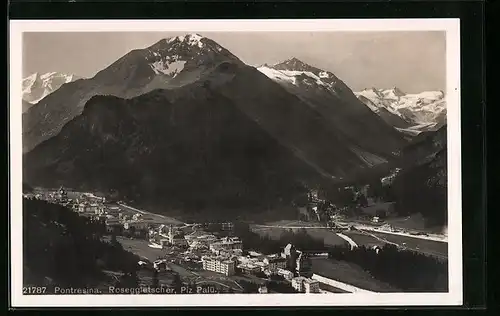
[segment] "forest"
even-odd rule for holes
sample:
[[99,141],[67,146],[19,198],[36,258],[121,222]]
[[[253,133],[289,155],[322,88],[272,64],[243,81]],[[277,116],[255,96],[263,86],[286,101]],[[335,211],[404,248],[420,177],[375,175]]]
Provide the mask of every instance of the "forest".
[[344,246],[331,247],[328,252],[331,259],[350,262],[358,265],[378,280],[389,283],[405,292],[448,292],[448,276],[447,261],[443,262],[436,258],[415,252],[406,250],[401,250],[392,245],[385,245],[377,254],[376,250],[368,248],[362,246],[351,250]]
[[291,243],[299,250],[310,253],[319,252],[328,252],[331,259],[356,264],[380,281],[386,282],[406,292],[448,292],[448,278],[447,261],[442,261],[436,258],[412,251],[399,249],[392,245],[385,245],[378,253],[373,249],[362,246],[351,250],[349,246],[325,246],[324,241],[310,236],[304,228],[295,232],[288,230],[284,231],[278,240],[274,240],[267,236],[262,236],[250,230],[248,225],[238,223],[235,227],[235,234],[242,239],[245,250],[255,250],[265,254],[280,253],[287,244]]
[[66,207],[39,200],[23,199],[23,260],[24,286],[35,286],[48,285],[47,291],[55,286],[80,288],[99,285],[110,280],[103,271],[114,271],[124,275],[118,282],[130,285],[137,285],[137,263],[140,258],[130,252],[124,250],[116,240],[108,242],[102,240],[103,234],[102,224],[80,216]]

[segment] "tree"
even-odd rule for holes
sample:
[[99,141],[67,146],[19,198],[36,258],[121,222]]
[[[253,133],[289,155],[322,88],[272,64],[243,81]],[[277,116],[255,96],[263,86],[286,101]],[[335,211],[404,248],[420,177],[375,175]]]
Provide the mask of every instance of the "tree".
[[155,269],[153,269],[152,282],[151,287],[154,288],[158,288],[159,286],[158,274],[159,272]]
[[441,262],[432,257],[410,251],[400,250],[396,247],[392,245],[386,245],[378,252],[374,249],[370,249],[363,246],[350,250],[343,246],[332,247],[329,252],[329,258],[351,262],[358,265],[375,277],[380,280],[388,283],[404,291],[428,292],[447,291],[447,266],[446,262]]
[[180,274],[175,273],[173,276],[173,283],[172,281],[173,287],[174,289],[177,294],[179,294],[181,293],[181,289],[183,285],[183,283],[179,275]]
[[363,194],[362,194],[358,197],[357,202],[360,206],[365,207],[368,205],[368,201],[366,196]]
[[386,217],[386,211],[382,209],[378,209],[377,211],[376,209],[375,215],[381,219],[387,218]]

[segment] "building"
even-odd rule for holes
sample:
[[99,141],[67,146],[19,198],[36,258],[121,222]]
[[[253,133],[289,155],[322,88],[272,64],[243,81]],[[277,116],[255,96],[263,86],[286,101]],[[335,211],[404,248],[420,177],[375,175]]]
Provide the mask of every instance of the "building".
[[[300,276],[306,276],[308,277],[312,275],[310,258],[306,254],[301,251],[297,250],[292,244],[288,244],[284,249],[281,257],[286,259],[285,263],[287,269],[295,273]],[[282,265],[282,263],[279,264]]]
[[153,268],[157,270],[158,271],[166,271],[168,269],[167,264],[165,259],[161,260],[157,260],[153,262]]
[[233,229],[233,223],[231,222],[223,222],[225,223],[221,223],[221,230],[224,231],[232,231]]
[[119,223],[108,223],[107,221],[106,226],[106,230],[108,233],[112,233],[119,234],[121,233],[123,229],[123,225],[122,225]]
[[307,279],[304,277],[298,276],[300,277],[295,277],[291,280],[291,284],[294,289],[299,292],[304,292],[304,281]]
[[320,293],[320,286],[318,281],[316,280],[310,279],[308,278],[304,280],[304,289],[305,293]]
[[195,231],[195,232],[191,234],[184,237],[188,242],[189,244],[194,243],[194,242],[203,244],[207,246],[207,247],[211,244],[217,241],[217,237],[215,236],[202,231]]
[[295,247],[291,244],[288,244],[284,249],[282,255],[283,258],[287,258],[291,256],[291,254],[295,251]]
[[292,273],[291,271],[284,269],[278,268],[276,272],[279,275],[284,277],[285,279],[290,280],[294,277],[293,271]]
[[263,261],[267,266],[268,269],[272,271],[276,271],[279,269],[285,269],[287,266],[287,262],[286,258],[278,257],[265,257]]
[[184,238],[185,237],[179,236],[175,236],[171,239],[169,238],[171,246],[186,247],[188,247],[188,243],[187,242]]
[[221,241],[210,244],[210,250],[216,254],[217,254],[224,251],[229,252],[227,251],[237,250],[241,250],[243,249],[243,245],[241,241],[237,239],[224,238]]
[[124,229],[131,229],[131,227],[134,227],[135,230],[147,230],[148,228],[148,223],[139,221],[128,221],[123,223]]
[[54,199],[61,201],[63,201],[67,200],[68,197],[67,192],[63,187],[59,187],[61,188],[55,192],[54,195]]
[[300,276],[292,279],[291,282],[292,287],[299,292],[306,293],[320,293],[320,286],[318,281],[308,278]]
[[86,211],[87,209],[87,205],[84,203],[80,203],[78,206],[78,212],[82,213]]
[[96,215],[104,215],[106,212],[104,207],[102,206],[104,205],[97,205],[97,206],[94,211]]
[[304,253],[300,251],[297,251],[297,255],[295,261],[295,267],[296,273],[300,276],[305,276],[310,277],[312,274],[312,265],[309,257]]
[[267,294],[268,292],[268,290],[266,286],[260,286],[258,289],[258,293],[261,294]]
[[159,244],[163,247],[161,248],[171,245],[170,240],[168,239],[159,239]]
[[202,257],[203,269],[205,270],[212,271],[214,272],[223,274],[227,276],[230,276],[235,274],[235,262],[227,258],[221,257]]
[[253,274],[257,273],[261,271],[261,267],[252,263],[242,263],[237,266],[237,268],[241,270],[242,273],[247,274]]
[[107,206],[108,212],[108,213],[115,214],[117,214],[119,217],[120,212],[120,208],[117,206],[109,206],[108,208]]

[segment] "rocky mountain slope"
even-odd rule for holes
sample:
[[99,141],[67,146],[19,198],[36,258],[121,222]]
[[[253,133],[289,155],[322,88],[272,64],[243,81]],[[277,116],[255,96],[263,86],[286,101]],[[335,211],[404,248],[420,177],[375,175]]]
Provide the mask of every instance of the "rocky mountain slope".
[[356,93],[357,97],[373,111],[379,115],[403,133],[414,136],[423,131],[435,131],[446,124],[446,99],[443,91],[427,91],[416,94],[406,94],[396,87],[388,90],[370,88]]
[[422,214],[426,220],[426,224],[430,227],[439,226],[446,226],[448,210],[447,204],[447,134],[446,125],[436,131],[424,132],[413,139],[411,144],[402,150],[399,159],[388,167],[391,171],[386,171],[382,174],[374,175],[369,184],[383,199],[396,202],[397,212],[401,215]]
[[128,53],[106,68],[99,72],[92,78],[79,80],[63,85],[57,90],[41,100],[37,106],[29,109],[23,116],[23,148],[24,152],[31,150],[39,143],[57,134],[65,123],[81,113],[86,102],[94,95],[112,95],[120,97],[129,98],[137,96],[159,88],[166,88],[180,86],[197,80],[205,73],[223,61],[232,61],[239,62],[238,58],[213,41],[207,38],[203,38],[196,34],[191,34],[162,40],[147,48],[134,50]]
[[374,165],[384,162],[371,154],[383,157],[390,156],[395,148],[401,148],[405,143],[401,135],[359,101],[349,87],[332,73],[307,64],[295,58],[271,66],[265,65],[257,69],[291,93],[297,96],[328,121],[336,128],[338,134],[342,135],[353,145],[353,149]]
[[[433,132],[422,140],[420,140],[403,152],[403,158],[406,163],[402,170],[395,178],[391,186],[392,193],[396,198],[399,210],[405,210],[408,214],[419,213],[423,214],[427,221],[429,226],[436,225],[441,225],[446,226],[448,213],[447,204],[447,162],[446,125],[435,132]],[[408,163],[409,160],[414,160],[413,165]]]
[[[22,86],[22,99],[26,102],[32,105],[38,102],[45,97],[60,88],[64,84],[78,80],[81,77],[71,74],[66,74],[55,72],[41,74],[35,73],[23,79]],[[25,107],[23,101],[23,113],[30,107]]]
[[315,170],[298,158],[238,109],[231,100],[217,92],[203,87],[194,87],[182,93],[172,93],[160,90],[127,100],[109,96],[95,96],[88,102],[82,114],[64,126],[60,134],[44,142],[24,156],[25,178],[27,182],[42,186],[64,185],[75,188],[98,190],[104,192],[117,191],[123,198],[139,200],[145,203],[190,209],[203,209],[217,206],[233,208],[272,204],[281,200],[290,201],[296,193],[304,189],[301,182],[317,175]]
[[[312,92],[293,89],[275,81],[255,68],[246,65],[230,52],[211,40],[194,34],[162,40],[148,48],[130,52],[92,78],[66,84],[30,109],[23,117],[25,149],[32,149],[23,156],[24,181],[30,185],[52,187],[62,185],[78,189],[105,192],[118,192],[121,197],[146,203],[184,209],[256,207],[290,204],[294,197],[307,191],[311,184],[340,181],[354,173],[391,160],[405,142],[400,134],[357,100],[351,90],[330,73],[323,74],[312,68],[311,72],[324,77],[325,91]],[[303,65],[287,63],[274,68],[287,67],[298,69]],[[302,78],[305,85],[310,79]]]

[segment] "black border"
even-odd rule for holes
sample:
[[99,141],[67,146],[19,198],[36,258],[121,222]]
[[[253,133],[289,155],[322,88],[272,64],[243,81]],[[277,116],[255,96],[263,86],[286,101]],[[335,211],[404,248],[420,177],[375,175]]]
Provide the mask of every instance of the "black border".
[[[112,1],[90,3],[83,0],[74,3],[62,2],[27,2],[14,0],[8,8],[10,19],[159,19],[188,19],[286,18],[290,19],[294,18],[460,18],[461,30],[461,85],[462,149],[462,201],[464,284],[464,308],[484,308],[486,303],[485,253],[486,205],[485,120],[484,9],[484,3],[480,1],[452,1],[430,2],[403,1],[391,2],[335,2],[307,3],[289,2],[285,3],[241,2],[236,3],[220,2],[205,3],[169,2],[146,2],[138,3]],[[314,309],[350,309],[331,307],[314,307]],[[461,307],[434,307],[431,309],[457,309]],[[381,307],[385,309],[400,309],[403,307]],[[246,309],[262,309],[257,307],[242,307]],[[15,308],[16,310],[27,309],[32,310],[38,308]],[[382,308],[374,306],[356,309]],[[204,308],[208,309],[234,309],[232,308]],[[10,217],[6,221],[9,230]],[[9,294],[8,299],[10,309],[11,298]],[[420,306],[411,308],[429,308]],[[110,308],[98,308],[106,311]],[[8,261],[9,271],[10,276],[10,261]],[[293,307],[301,310],[307,308]]]

